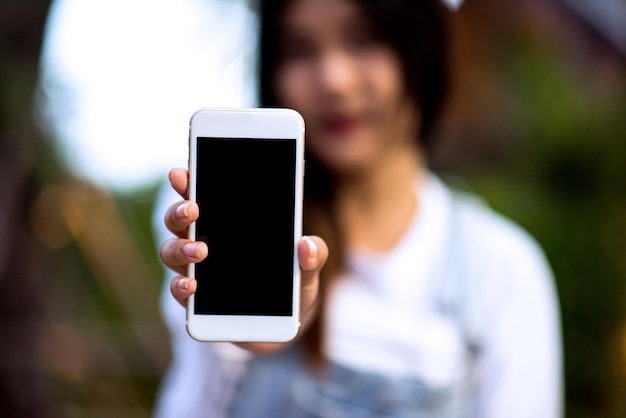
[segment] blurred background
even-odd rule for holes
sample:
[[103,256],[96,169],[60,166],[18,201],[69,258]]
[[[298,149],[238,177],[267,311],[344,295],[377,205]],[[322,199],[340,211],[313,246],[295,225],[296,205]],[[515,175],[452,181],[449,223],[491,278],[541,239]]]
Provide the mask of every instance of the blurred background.
[[[154,207],[170,166],[186,166],[188,118],[197,107],[254,105],[252,69],[254,19],[243,0],[171,0],[151,1],[5,0],[0,3],[0,232],[0,413],[4,417],[149,417],[161,376],[169,359],[169,342],[158,308],[163,271],[157,256],[158,240],[152,231],[152,222],[164,214]],[[561,304],[565,358],[566,417],[626,417],[626,3],[622,0],[467,0],[452,17],[454,92],[431,165],[440,173],[460,179],[496,209],[523,225],[543,246],[555,272]]]

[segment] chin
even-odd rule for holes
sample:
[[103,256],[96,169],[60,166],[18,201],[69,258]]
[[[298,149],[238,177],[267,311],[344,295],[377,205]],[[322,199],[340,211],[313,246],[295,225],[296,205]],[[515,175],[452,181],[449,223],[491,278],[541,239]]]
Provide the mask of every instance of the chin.
[[314,144],[310,143],[310,152],[315,155],[319,162],[325,166],[332,172],[338,175],[350,174],[354,174],[365,171],[374,165],[379,155],[380,150],[369,141],[357,140],[350,138],[340,138]]
[[330,171],[339,176],[353,176],[365,172],[373,165],[371,159],[361,157],[353,156],[348,157],[339,155],[334,155],[327,158],[323,158],[321,159],[323,163]]

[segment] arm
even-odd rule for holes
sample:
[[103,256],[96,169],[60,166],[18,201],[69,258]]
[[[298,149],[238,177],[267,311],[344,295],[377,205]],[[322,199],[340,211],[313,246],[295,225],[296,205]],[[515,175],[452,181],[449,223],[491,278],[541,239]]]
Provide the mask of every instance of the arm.
[[491,418],[501,417],[516,418],[556,418],[562,416],[561,340],[557,297],[553,285],[552,275],[543,256],[533,242],[527,242],[522,248],[510,249],[510,254],[515,254],[516,260],[509,260],[502,264],[494,276],[499,276],[499,281],[488,297],[491,314],[484,328],[484,345],[482,361],[483,383],[479,390],[477,416]]

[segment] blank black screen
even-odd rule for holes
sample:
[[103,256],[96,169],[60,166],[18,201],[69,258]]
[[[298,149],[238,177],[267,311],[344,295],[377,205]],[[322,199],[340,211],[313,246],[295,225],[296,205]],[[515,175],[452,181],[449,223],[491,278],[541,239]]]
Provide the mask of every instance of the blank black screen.
[[292,316],[294,244],[294,214],[296,167],[296,139],[277,139],[215,138],[198,137],[197,142],[197,183],[196,196],[200,209],[200,216],[196,223],[196,237],[209,245],[209,256],[203,262],[196,265],[197,291],[195,297],[195,314]]

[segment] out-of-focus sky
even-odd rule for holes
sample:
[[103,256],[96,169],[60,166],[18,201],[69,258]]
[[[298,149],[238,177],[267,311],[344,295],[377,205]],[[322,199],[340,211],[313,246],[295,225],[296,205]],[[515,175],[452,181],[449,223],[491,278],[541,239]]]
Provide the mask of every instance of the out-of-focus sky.
[[170,167],[187,165],[187,133],[189,117],[197,108],[209,106],[252,106],[255,99],[251,65],[253,61],[255,19],[242,0],[103,0],[86,2],[79,0],[55,0],[52,5],[47,27],[41,62],[40,104],[43,111],[44,128],[59,147],[70,169],[77,175],[105,187],[128,190],[165,178]]

